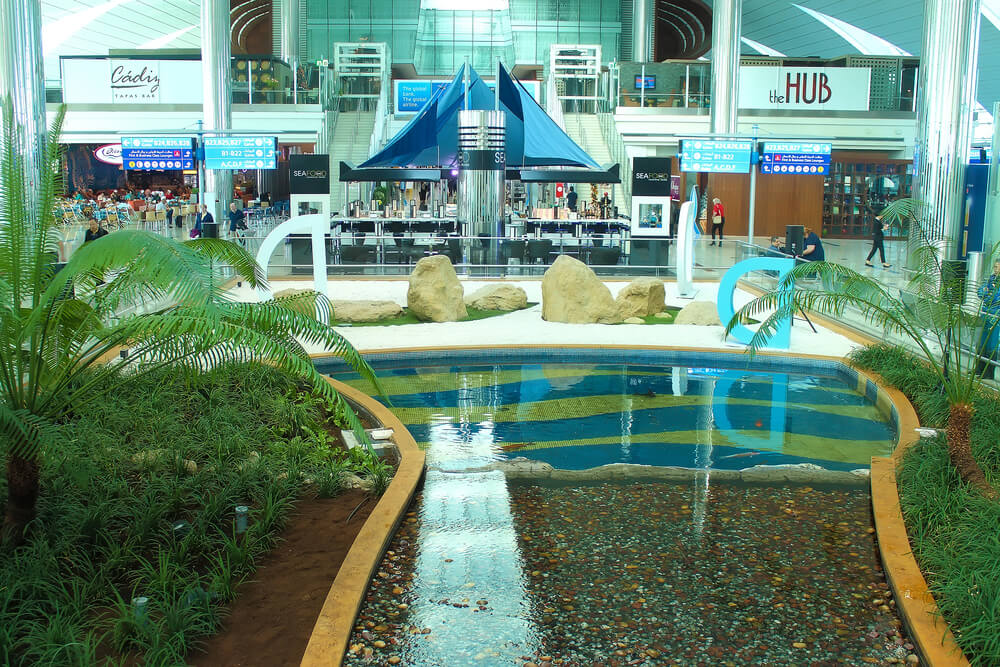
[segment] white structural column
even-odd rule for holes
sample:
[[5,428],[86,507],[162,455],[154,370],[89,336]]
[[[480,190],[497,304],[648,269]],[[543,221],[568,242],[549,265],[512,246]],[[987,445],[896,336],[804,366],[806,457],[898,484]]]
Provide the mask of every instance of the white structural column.
[[[231,94],[230,0],[201,0],[203,91],[203,102],[204,130],[208,136],[215,136],[212,131],[229,131],[232,127]],[[204,183],[200,184],[204,197],[201,201],[205,202],[221,229],[228,229],[227,219],[225,215],[232,197],[232,173],[227,170],[205,170]]]
[[[47,136],[41,36],[40,0],[0,0],[0,100],[11,103],[14,119],[16,152],[24,158],[27,192],[36,192]],[[0,182],[0,190],[8,186]]]
[[917,141],[914,161],[916,174],[914,196],[926,204],[920,223],[923,236],[911,234],[911,249],[918,243],[931,243],[941,250],[943,259],[955,259],[958,254],[965,194],[964,187],[976,94],[980,12],[980,0],[925,0],[919,88],[917,107]]
[[294,74],[300,62],[299,46],[300,0],[280,0],[280,58],[288,64]]
[[652,42],[652,8],[654,0],[633,0],[632,31],[632,40],[633,62],[649,62],[652,58],[651,48]]
[[737,97],[741,34],[742,0],[715,0],[713,5],[711,111],[710,121],[712,134],[734,135],[736,131],[737,123]]

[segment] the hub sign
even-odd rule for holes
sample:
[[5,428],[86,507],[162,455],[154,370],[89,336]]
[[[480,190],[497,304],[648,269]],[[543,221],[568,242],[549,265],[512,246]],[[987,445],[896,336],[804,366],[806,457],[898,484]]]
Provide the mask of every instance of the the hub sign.
[[739,71],[739,87],[738,106],[742,109],[784,109],[837,111],[852,110],[866,111],[869,107],[870,73],[869,68],[742,66]]

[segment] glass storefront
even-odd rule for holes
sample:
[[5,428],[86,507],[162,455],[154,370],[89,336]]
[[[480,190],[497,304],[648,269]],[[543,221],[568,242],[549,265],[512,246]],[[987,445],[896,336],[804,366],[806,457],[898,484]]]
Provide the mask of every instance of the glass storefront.
[[912,163],[899,160],[868,160],[844,161],[835,159],[831,164],[831,172],[824,179],[823,210],[823,236],[834,238],[865,238],[871,235],[875,215],[891,201],[897,198],[910,196],[912,185]]
[[384,42],[390,46],[393,63],[412,62],[419,76],[451,76],[467,58],[479,70],[488,72],[498,58],[510,67],[516,64],[545,64],[552,44],[600,44],[604,61],[615,59],[619,53],[622,30],[620,0],[491,0],[487,2],[468,1],[464,10],[433,9],[442,5],[440,0],[311,0],[308,4],[308,60],[330,59],[336,42]]

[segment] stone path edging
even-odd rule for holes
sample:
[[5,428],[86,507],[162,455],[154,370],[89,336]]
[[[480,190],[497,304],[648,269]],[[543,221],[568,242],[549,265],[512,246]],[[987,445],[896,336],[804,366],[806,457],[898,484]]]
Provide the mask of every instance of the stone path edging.
[[392,481],[361,529],[346,556],[331,587],[315,625],[301,663],[302,667],[336,667],[342,664],[356,616],[370,581],[393,535],[417,488],[423,473],[425,456],[405,427],[391,411],[368,395],[333,379],[327,378],[340,394],[364,407],[387,428],[394,429],[393,439],[400,456],[400,462]]
[[891,457],[873,457],[871,464],[871,484],[872,506],[883,569],[892,589],[898,611],[902,616],[910,637],[917,646],[922,662],[930,667],[964,667],[970,664],[941,615],[925,580],[913,555],[901,509],[896,470],[906,450],[920,440],[915,430],[919,425],[918,417],[909,400],[898,390],[884,384],[880,377],[857,369],[858,373],[871,379],[896,407],[898,417],[899,441]]

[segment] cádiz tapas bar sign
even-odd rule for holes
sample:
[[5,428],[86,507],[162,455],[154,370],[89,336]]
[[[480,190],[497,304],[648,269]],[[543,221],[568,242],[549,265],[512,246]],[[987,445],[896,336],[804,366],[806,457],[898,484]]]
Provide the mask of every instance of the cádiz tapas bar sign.
[[827,67],[789,67],[741,66],[739,72],[739,93],[738,104],[740,109],[781,109],[837,111],[865,111],[869,110],[870,72],[869,68]]
[[63,101],[69,104],[111,104],[120,105],[143,104],[202,104],[202,72],[200,60],[166,59],[144,59],[64,56],[60,60],[63,90]]

